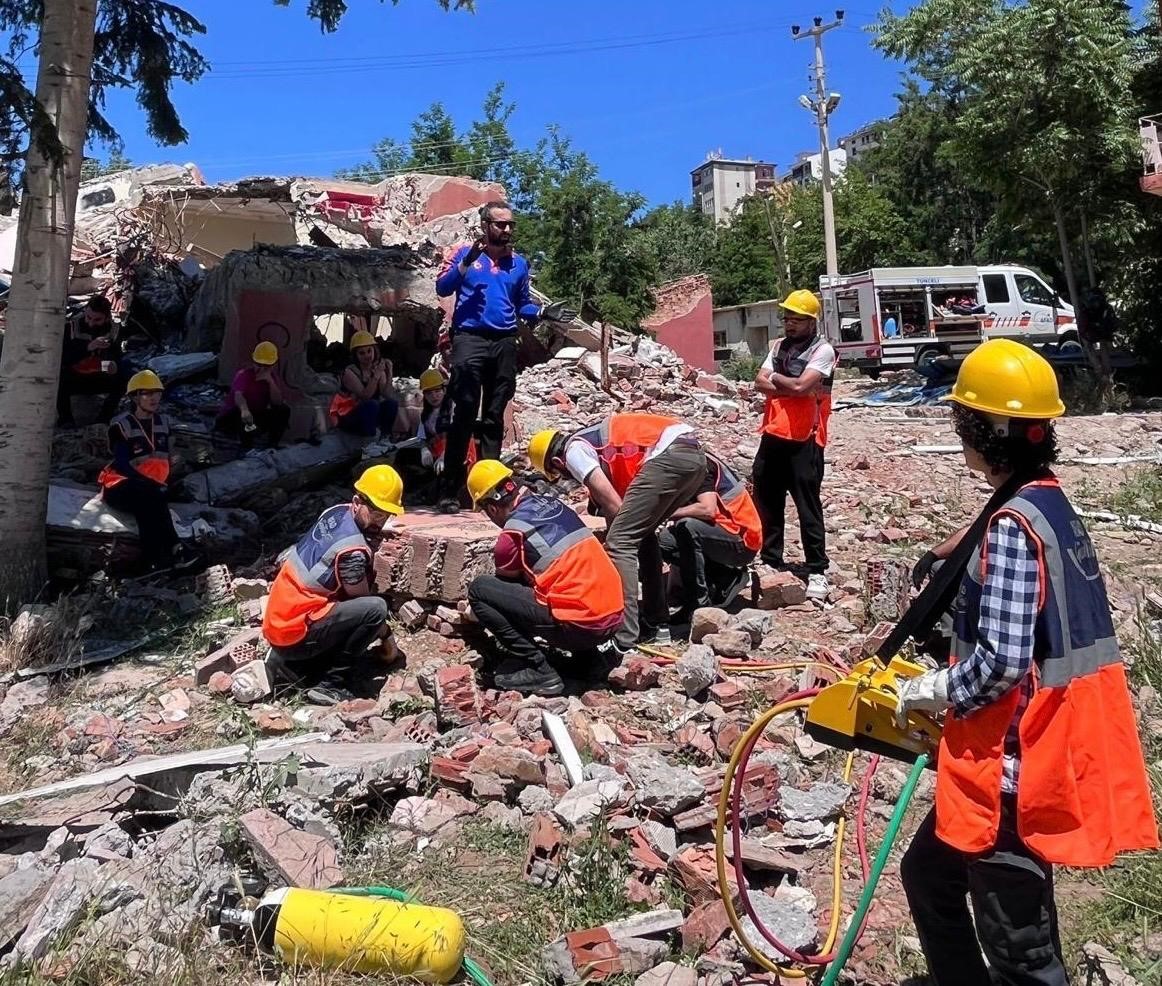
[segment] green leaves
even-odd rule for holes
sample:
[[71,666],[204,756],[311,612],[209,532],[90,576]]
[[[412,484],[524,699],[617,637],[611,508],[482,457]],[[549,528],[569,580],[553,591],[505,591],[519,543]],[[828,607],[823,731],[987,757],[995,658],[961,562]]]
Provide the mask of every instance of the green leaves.
[[[325,33],[335,32],[348,9],[347,0],[309,0],[307,7],[307,16],[319,22],[321,30]],[[435,0],[443,10],[461,10],[474,11],[474,0]],[[290,7],[292,0],[273,0],[276,6]],[[399,0],[391,0],[393,5],[398,5]],[[381,5],[386,0],[380,0]]]

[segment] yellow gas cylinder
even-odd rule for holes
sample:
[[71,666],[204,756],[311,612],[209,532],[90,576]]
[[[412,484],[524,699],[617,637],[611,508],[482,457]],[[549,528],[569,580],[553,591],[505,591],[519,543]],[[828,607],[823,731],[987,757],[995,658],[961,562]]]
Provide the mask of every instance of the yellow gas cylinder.
[[291,963],[303,963],[361,973],[390,973],[397,976],[409,976],[428,982],[447,983],[460,972],[467,938],[461,919],[454,911],[376,897],[356,896],[285,887],[266,895],[260,904],[278,906],[274,929],[274,950],[282,960]]

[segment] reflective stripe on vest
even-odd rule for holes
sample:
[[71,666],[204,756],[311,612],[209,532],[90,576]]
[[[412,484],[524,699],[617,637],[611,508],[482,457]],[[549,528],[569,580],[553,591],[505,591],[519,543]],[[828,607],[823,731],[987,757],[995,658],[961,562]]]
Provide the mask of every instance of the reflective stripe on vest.
[[[1034,645],[1036,691],[1019,722],[1021,768],[1017,786],[1017,820],[1020,837],[1032,850],[1051,863],[1090,867],[1107,866],[1120,851],[1158,847],[1158,832],[1126,679],[1114,634],[1107,596],[1090,539],[1055,479],[1027,485],[997,513],[1019,521],[1038,551],[1042,588]],[[964,852],[984,852],[994,847],[1000,823],[1004,744],[1021,696],[1015,687],[997,701],[965,716],[948,715],[939,752],[936,800],[938,836]],[[975,648],[985,570],[985,550],[983,542],[965,577],[955,608],[953,662],[969,659]]]
[[356,523],[350,505],[340,505],[324,511],[310,531],[287,553],[271,591],[263,623],[264,635],[273,646],[291,646],[300,642],[306,635],[310,621],[317,621],[329,611],[341,588],[337,565],[341,556],[351,551],[361,551],[371,556],[371,550]]
[[[130,449],[130,465],[139,472],[160,485],[166,485],[170,472],[169,443],[169,428],[167,419],[161,414],[152,415],[152,431],[147,433],[141,421],[131,412],[125,412],[113,418],[109,427],[117,427],[128,442]],[[107,489],[124,482],[127,477],[121,474],[112,463],[104,468],[98,478],[99,486]]]
[[574,433],[570,440],[581,440],[592,446],[598,454],[602,470],[618,494],[623,497],[642,466],[646,457],[668,428],[683,423],[678,419],[660,415],[628,413],[614,415],[597,424]]
[[762,528],[757,509],[744,481],[716,457],[708,453],[707,460],[717,471],[715,490],[718,500],[716,507],[715,525],[732,534],[739,536],[745,546],[752,551],[758,551],[762,544]]
[[533,583],[537,601],[549,609],[554,618],[562,622],[583,625],[605,620],[623,611],[623,593],[617,570],[600,544],[575,511],[562,501],[532,494],[524,494],[503,529],[520,534],[522,564]]
[[[829,373],[823,379],[814,393],[801,396],[767,396],[761,430],[767,434],[790,441],[805,441],[814,437],[823,445],[826,441],[826,427],[830,416],[833,374]],[[789,362],[800,362],[804,370],[818,349],[828,344],[821,335],[801,354],[793,361],[789,361],[782,357],[780,343],[780,355],[776,356],[774,372],[786,375],[783,371],[789,368]]]

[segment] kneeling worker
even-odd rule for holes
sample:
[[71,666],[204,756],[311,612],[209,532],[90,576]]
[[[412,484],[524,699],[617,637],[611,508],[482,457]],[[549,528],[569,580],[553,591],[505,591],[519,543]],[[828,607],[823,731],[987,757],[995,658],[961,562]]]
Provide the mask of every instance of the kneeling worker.
[[287,552],[271,591],[263,621],[263,634],[272,647],[267,663],[272,685],[284,684],[307,689],[307,700],[328,706],[354,698],[350,685],[368,648],[375,640],[384,640],[382,657],[388,661],[396,650],[387,624],[388,604],[384,598],[375,594],[373,552],[367,540],[379,536],[392,517],[402,514],[403,482],[391,466],[379,465],[368,468],[354,485],[353,501],[324,510],[311,530]]
[[899,713],[948,711],[937,761],[935,808],[920,826],[901,864],[901,877],[933,982],[939,986],[1067,984],[1057,924],[1052,866],[1107,867],[1119,852],[1158,848],[1158,831],[1132,705],[1099,563],[1088,534],[1050,468],[1058,452],[1052,420],[1064,412],[1053,368],[1034,350],[1011,340],[990,340],[965,358],[952,393],[954,427],[963,444],[966,464],[1005,497],[971,552],[955,604],[951,666],[903,682],[899,692]]
[[[531,439],[527,453],[534,467],[552,482],[567,472],[584,487],[609,524],[605,547],[621,578],[625,620],[614,641],[623,655],[640,643],[651,642],[662,627],[668,633],[669,617],[656,530],[675,510],[692,501],[705,478],[707,459],[692,427],[677,419],[655,414],[615,414],[599,423],[569,435],[551,430],[540,432]],[[639,552],[644,615],[640,625],[638,608]]]
[[495,548],[496,576],[478,576],[468,588],[469,603],[478,621],[496,637],[511,659],[501,665],[494,677],[497,687],[548,696],[559,695],[565,687],[557,671],[551,667],[536,637],[557,649],[573,653],[594,650],[611,639],[623,622],[622,590],[618,573],[602,546],[573,509],[558,499],[537,495],[515,484],[511,469],[496,460],[483,460],[473,465],[466,483],[474,505],[503,529]]
[[751,564],[762,544],[763,533],[756,506],[743,480],[712,454],[707,453],[708,466],[705,480],[691,503],[671,513],[671,524],[658,536],[663,559],[676,566],[681,576],[683,603],[681,616],[674,616],[674,622],[683,622],[699,607],[727,607],[749,581]]

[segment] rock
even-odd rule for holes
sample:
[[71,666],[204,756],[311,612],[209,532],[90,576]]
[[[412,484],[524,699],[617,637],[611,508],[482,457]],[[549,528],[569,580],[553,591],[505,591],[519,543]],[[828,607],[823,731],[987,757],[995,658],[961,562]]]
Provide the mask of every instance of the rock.
[[734,659],[743,659],[749,656],[752,645],[750,633],[739,630],[724,630],[719,632],[705,635],[702,639],[703,644],[712,648],[714,652],[723,657]]
[[235,701],[241,704],[252,704],[268,697],[273,693],[267,670],[264,662],[255,660],[241,668],[233,675],[231,693]]
[[210,693],[219,696],[226,696],[232,694],[233,682],[233,678],[230,673],[223,671],[216,671],[211,676],[207,686]]
[[637,803],[667,818],[700,802],[706,794],[705,786],[687,770],[672,766],[657,756],[639,756],[628,761],[627,771],[635,787]]
[[[754,909],[760,919],[773,935],[790,948],[801,951],[811,946],[816,942],[818,931],[814,917],[802,908],[784,900],[778,900],[761,893],[751,893],[750,898]],[[744,916],[742,922],[743,930],[749,940],[765,955],[773,961],[782,962],[786,959],[763,938],[749,916]]]
[[757,592],[756,607],[761,610],[771,610],[798,605],[806,601],[806,585],[789,572],[776,570],[761,564],[757,568]]
[[428,749],[417,743],[333,743],[310,749],[312,760],[323,759],[325,766],[301,768],[294,777],[294,787],[305,796],[329,806],[341,802],[347,804],[395,794],[408,787],[425,768],[430,756]]
[[718,608],[707,607],[696,609],[692,615],[690,627],[690,639],[692,643],[701,643],[704,637],[710,634],[715,634],[728,628],[731,623],[731,617],[726,611]]
[[462,798],[455,802],[443,799],[418,797],[409,797],[399,800],[389,817],[389,824],[422,835],[432,836],[443,826],[476,811],[476,806]]
[[243,836],[263,866],[291,886],[313,889],[323,889],[343,884],[344,874],[338,862],[335,846],[326,838],[295,829],[284,819],[265,808],[258,808],[242,816],[239,821]]
[[6,951],[11,944],[22,935],[31,917],[38,908],[54,878],[54,870],[35,865],[24,869],[17,869],[0,878],[0,952]]
[[693,698],[699,695],[711,686],[718,679],[718,665],[714,652],[711,647],[700,644],[691,644],[676,664],[676,670],[683,689],[687,696]]
[[686,966],[681,966],[673,962],[665,962],[640,975],[635,982],[635,986],[697,986],[698,975],[693,968]]
[[850,795],[850,788],[844,784],[825,782],[815,782],[804,792],[791,787],[784,787],[780,790],[779,815],[784,821],[797,822],[823,821],[839,814]]
[[661,674],[661,669],[651,661],[642,657],[634,656],[628,658],[620,665],[609,672],[608,680],[610,684],[628,691],[645,691],[658,685]]
[[735,615],[732,622],[731,629],[742,631],[750,635],[752,645],[757,647],[762,643],[764,638],[774,630],[775,620],[770,612],[757,609],[744,609]]
[[483,807],[479,813],[478,818],[483,821],[502,829],[516,833],[523,831],[524,819],[520,809],[508,806],[498,802],[491,802]]
[[681,928],[682,952],[688,955],[697,955],[709,949],[725,936],[731,929],[725,906],[720,898],[695,906],[690,912]]
[[262,735],[282,735],[293,731],[295,727],[295,722],[287,712],[281,709],[273,708],[264,708],[266,709],[252,710],[249,714],[251,719],[255,726]]
[[554,806],[553,811],[557,818],[565,825],[575,827],[601,813],[606,807],[620,804],[622,800],[622,786],[620,782],[608,780],[586,780],[569,790]]
[[127,832],[114,822],[109,822],[90,833],[84,840],[83,855],[96,859],[102,862],[118,858],[128,858],[132,856],[134,848],[134,842]]
[[538,785],[530,785],[522,789],[517,797],[517,804],[524,813],[532,815],[541,812],[547,812],[552,810],[554,802],[553,797],[546,787]]

